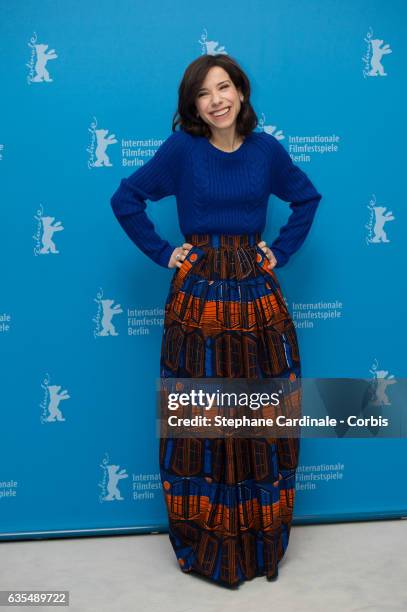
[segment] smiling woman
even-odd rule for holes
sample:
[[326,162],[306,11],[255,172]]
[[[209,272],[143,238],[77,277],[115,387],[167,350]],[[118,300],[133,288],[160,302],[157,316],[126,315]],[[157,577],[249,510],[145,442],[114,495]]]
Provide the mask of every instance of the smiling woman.
[[[190,133],[194,133],[205,136],[214,146],[226,152],[233,152],[243,143],[244,137],[254,129],[257,124],[257,117],[250,103],[250,84],[247,77],[235,61],[230,61],[230,56],[217,55],[215,61],[199,62],[192,62],[185,72],[179,91],[180,95],[179,114],[188,121]],[[187,120],[194,114],[200,120],[196,123]]]
[[241,110],[241,104],[244,98],[243,94],[240,88],[236,88],[225,69],[220,66],[215,66],[207,73],[204,83],[205,86],[199,89],[196,101],[197,115],[210,126],[211,130],[210,142],[216,147],[226,152],[232,152],[239,148],[244,140],[244,136],[235,133],[235,130],[227,130],[228,127],[233,127]]
[[[241,105],[238,103],[243,101],[243,95],[239,93],[230,79],[224,77],[228,75],[222,67],[213,67],[207,76],[208,87],[212,87],[213,93],[205,88],[201,89],[198,95],[196,104],[198,112],[202,119],[207,121],[212,127],[212,138],[224,139],[224,131],[217,130],[218,125],[225,127],[227,121],[234,121],[240,111]],[[232,144],[232,151],[234,150]]]
[[[290,388],[289,413],[299,415],[301,366],[296,331],[274,269],[284,265],[305,240],[321,196],[303,171],[297,166],[276,138],[264,132],[254,132],[258,120],[250,103],[250,85],[247,77],[230,55],[202,55],[187,67],[179,88],[178,109],[173,121],[173,131],[150,161],[122,182],[112,199],[112,207],[123,228],[145,254],[161,266],[175,269],[166,300],[159,375],[163,378],[286,379]],[[232,588],[256,576],[277,577],[279,563],[287,550],[294,507],[295,481],[299,452],[299,438],[178,438],[163,436],[160,440],[160,473],[168,515],[169,537],[181,570],[186,573],[197,573],[218,584]],[[175,247],[159,236],[145,213],[146,199],[157,200],[170,195],[176,195],[180,228],[186,241],[181,247]],[[290,203],[292,214],[269,249],[262,239],[270,193]]]

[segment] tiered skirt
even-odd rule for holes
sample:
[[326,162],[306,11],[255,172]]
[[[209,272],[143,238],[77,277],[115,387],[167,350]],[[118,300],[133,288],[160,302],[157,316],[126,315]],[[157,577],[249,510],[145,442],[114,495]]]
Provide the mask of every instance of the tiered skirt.
[[[295,478],[300,446],[298,438],[205,438],[201,437],[181,438],[160,438],[160,471],[164,497],[168,514],[169,537],[181,570],[186,573],[193,572],[224,586],[233,587],[258,575],[274,580],[278,575],[278,565],[287,550],[292,521],[295,493]],[[193,245],[181,267],[175,269],[165,306],[165,318],[161,349],[160,376],[164,378],[244,378],[249,379],[282,378],[294,381],[301,377],[299,349],[295,327],[287,307],[275,271],[267,269],[268,261],[259,245],[261,234],[226,235],[220,234],[185,235],[185,241]],[[300,393],[292,400],[300,403]]]

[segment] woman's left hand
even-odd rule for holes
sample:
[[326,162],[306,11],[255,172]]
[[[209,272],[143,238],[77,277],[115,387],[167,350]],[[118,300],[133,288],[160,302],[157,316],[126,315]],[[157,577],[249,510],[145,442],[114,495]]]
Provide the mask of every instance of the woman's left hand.
[[277,261],[273,253],[269,247],[267,246],[265,241],[261,241],[258,245],[263,251],[268,259],[269,261],[268,267],[269,269],[273,269],[277,263]]

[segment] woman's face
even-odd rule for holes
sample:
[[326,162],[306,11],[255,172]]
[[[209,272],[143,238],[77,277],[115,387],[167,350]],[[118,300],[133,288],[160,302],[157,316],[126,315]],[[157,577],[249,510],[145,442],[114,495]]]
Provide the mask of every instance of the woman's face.
[[236,88],[228,73],[224,69],[219,66],[214,66],[208,72],[195,100],[196,109],[203,121],[207,123],[212,131],[223,130],[227,130],[235,126],[237,116],[240,110],[243,97],[241,91]]

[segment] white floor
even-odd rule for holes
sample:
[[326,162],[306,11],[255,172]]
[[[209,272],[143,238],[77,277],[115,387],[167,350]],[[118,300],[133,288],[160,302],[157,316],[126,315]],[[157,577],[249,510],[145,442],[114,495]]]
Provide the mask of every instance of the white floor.
[[[183,574],[179,568],[167,534],[79,538],[0,542],[0,590],[57,589],[70,591],[70,607],[60,607],[70,612],[178,612],[275,611],[280,609],[284,612],[370,612],[407,611],[407,520],[391,520],[304,526],[293,526],[287,553],[279,567],[279,576],[277,582],[269,582],[263,577],[258,577],[232,590],[211,583],[196,576]],[[7,609],[27,611],[29,607],[15,606]],[[55,610],[55,607],[34,607],[35,610]]]

